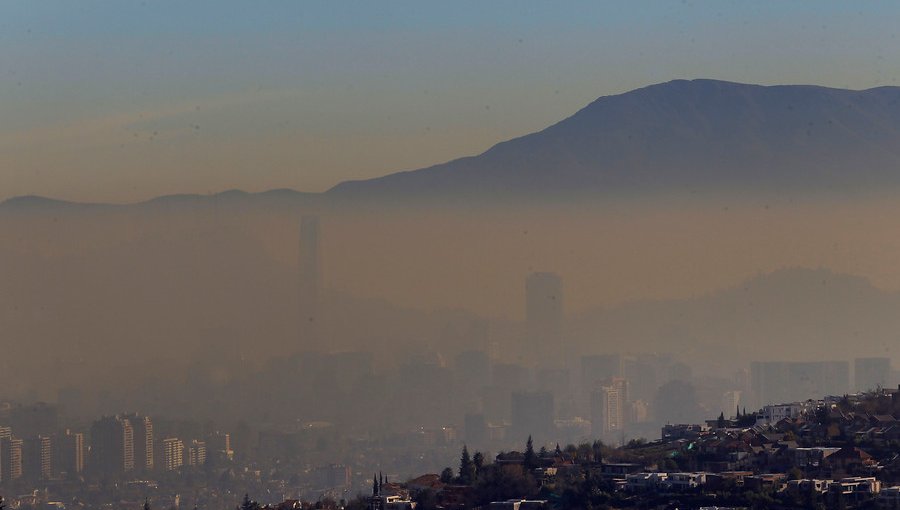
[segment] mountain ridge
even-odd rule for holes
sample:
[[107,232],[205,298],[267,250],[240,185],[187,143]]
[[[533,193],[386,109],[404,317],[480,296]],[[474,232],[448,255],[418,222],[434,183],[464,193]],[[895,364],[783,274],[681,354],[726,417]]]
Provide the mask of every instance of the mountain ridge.
[[0,202],[0,209],[21,209],[25,206],[104,206],[168,204],[212,200],[241,200],[272,199],[337,203],[352,201],[460,199],[555,198],[642,196],[659,193],[693,194],[707,192],[842,193],[900,188],[900,87],[884,86],[861,90],[836,89],[817,85],[759,85],[708,79],[677,80],[645,86],[620,94],[601,96],[571,115],[539,131],[497,143],[484,152],[417,169],[396,172],[369,179],[344,181],[319,194],[282,189],[251,193],[232,189],[209,195],[187,194],[165,195],[130,204],[79,203],[34,196],[14,197]]
[[881,289],[865,277],[820,267],[792,266],[743,278],[733,285],[717,288],[697,297],[632,301],[605,309],[591,308],[571,317],[573,335],[577,343],[587,347],[594,344],[597,337],[614,339],[633,348],[661,352],[680,352],[695,359],[715,364],[713,360],[727,350],[729,357],[764,361],[777,359],[802,360],[850,359],[861,356],[894,355],[895,332],[900,323],[896,311],[900,304],[900,292]]
[[[483,153],[424,168],[361,181],[345,181],[328,190],[328,195],[361,197],[384,194],[395,197],[433,194],[486,195],[516,194],[526,196],[597,194],[601,195],[677,191],[763,189],[837,190],[885,184],[900,185],[900,175],[856,169],[850,176],[846,170],[864,160],[876,168],[900,166],[900,154],[895,148],[900,139],[900,87],[885,87],[856,91],[809,85],[755,85],[702,79],[669,81],[620,94],[600,97],[569,117],[542,130],[496,144]],[[729,168],[731,177],[723,180],[720,168]]]

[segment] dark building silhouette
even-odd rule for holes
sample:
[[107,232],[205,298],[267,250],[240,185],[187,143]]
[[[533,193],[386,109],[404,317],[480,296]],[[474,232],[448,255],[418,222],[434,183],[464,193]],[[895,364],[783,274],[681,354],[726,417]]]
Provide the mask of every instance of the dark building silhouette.
[[592,430],[593,435],[608,441],[612,438],[614,434],[623,432],[627,423],[628,405],[629,401],[628,392],[628,382],[622,377],[612,377],[599,383],[597,387],[591,393],[591,407],[590,411]]
[[523,365],[508,363],[496,363],[491,366],[491,384],[481,390],[481,397],[483,404],[483,410],[489,422],[497,422],[509,420],[511,415],[511,402],[510,395],[514,391],[532,387],[531,372]]
[[884,357],[868,357],[854,359],[854,390],[858,392],[868,391],[888,387],[891,373],[891,362],[890,358]]
[[98,475],[105,477],[117,477],[134,470],[134,432],[130,420],[123,416],[108,416],[95,421],[91,428],[91,470]]
[[484,414],[477,413],[465,414],[464,425],[464,434],[465,440],[470,448],[479,448],[486,444],[488,437],[488,428]]
[[849,362],[843,361],[797,362],[772,361],[762,362],[751,362],[751,389],[756,400],[753,404],[757,407],[769,404],[777,404],[798,401],[830,395],[840,395],[847,393],[849,385]]
[[574,396],[569,369],[563,368],[544,368],[536,371],[535,377],[537,390],[552,393],[556,407],[556,415],[561,417],[564,416],[570,417],[576,414],[575,409]]
[[22,473],[24,478],[31,482],[43,481],[51,479],[53,473],[52,460],[52,444],[50,436],[40,435],[30,437],[23,442],[22,455]]
[[519,440],[528,436],[533,436],[539,442],[555,438],[554,403],[553,395],[549,392],[529,391],[518,391],[511,394],[511,427],[512,437],[507,439]]
[[65,434],[59,436],[53,449],[58,469],[68,478],[74,478],[82,474],[84,467],[84,436],[82,433],[66,430]]
[[462,398],[468,398],[479,393],[484,388],[490,385],[491,373],[490,360],[485,352],[477,350],[468,350],[462,352],[456,356],[454,366],[454,374],[456,381],[456,390]]
[[565,366],[566,358],[562,335],[563,319],[563,291],[562,280],[557,274],[546,272],[535,272],[526,278],[526,338],[523,355],[524,361],[530,365],[538,365],[551,368],[559,368]]

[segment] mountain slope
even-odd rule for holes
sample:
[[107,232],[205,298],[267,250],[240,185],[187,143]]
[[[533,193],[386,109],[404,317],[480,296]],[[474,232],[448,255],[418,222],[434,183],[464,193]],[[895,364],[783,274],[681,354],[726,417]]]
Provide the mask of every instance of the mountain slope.
[[758,86],[710,80],[678,80],[598,99],[569,118],[538,132],[498,144],[484,153],[419,170],[397,173],[374,179],[341,183],[327,192],[336,197],[397,197],[521,195],[536,196],[732,190],[862,191],[900,183],[900,87],[886,87],[857,91],[811,86]]
[[799,268],[795,267],[753,277],[734,287],[693,299],[636,302],[606,310],[591,310],[572,319],[572,330],[577,342],[587,350],[610,351],[625,345],[638,352],[642,350],[677,353],[680,358],[730,369],[746,368],[746,362],[752,360],[793,360],[798,361],[843,360],[868,356],[895,356],[896,333],[900,327],[900,316],[895,312],[900,306],[900,294],[879,289],[863,278],[822,269]]

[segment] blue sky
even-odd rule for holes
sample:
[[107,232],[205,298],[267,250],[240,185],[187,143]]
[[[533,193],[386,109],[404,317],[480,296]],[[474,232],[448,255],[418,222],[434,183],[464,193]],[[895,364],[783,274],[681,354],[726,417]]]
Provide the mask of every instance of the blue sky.
[[530,132],[564,118],[597,97],[671,79],[705,77],[757,83],[811,83],[852,89],[895,84],[900,76],[900,2],[480,2],[150,1],[0,1],[0,150],[5,155],[0,170],[0,199],[30,193],[73,199],[127,202],[173,192],[213,192],[236,187],[255,191],[278,187],[320,191],[344,179],[370,177],[477,153],[499,141]]

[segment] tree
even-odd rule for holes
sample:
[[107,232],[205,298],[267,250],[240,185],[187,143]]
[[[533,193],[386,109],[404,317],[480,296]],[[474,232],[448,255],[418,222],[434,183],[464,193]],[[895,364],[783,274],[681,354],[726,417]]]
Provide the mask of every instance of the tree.
[[483,469],[485,460],[484,453],[483,455],[480,451],[476,451],[473,457],[473,463],[475,467],[476,471],[476,477],[480,475]]
[[592,447],[592,451],[593,461],[597,464],[603,464],[603,449],[604,445],[599,439],[593,442]]
[[474,482],[476,475],[476,468],[471,459],[466,445],[464,445],[462,450],[458,475],[459,483],[463,485],[469,485]]
[[474,486],[475,500],[476,505],[486,505],[493,501],[503,501],[512,498],[530,498],[537,495],[538,486],[531,474],[524,472],[520,466],[496,463],[485,466],[483,473],[479,478]]
[[528,472],[533,471],[538,465],[536,456],[534,451],[533,444],[532,436],[529,435],[528,439],[527,439],[523,462],[524,469]]
[[260,506],[257,502],[250,499],[249,495],[246,493],[238,510],[260,510]]
[[370,505],[368,499],[361,495],[360,495],[348,501],[344,506],[344,510],[370,510]]
[[143,505],[143,510],[151,510],[151,506],[149,500],[149,498],[145,498],[145,501]]
[[591,443],[587,442],[583,442],[578,445],[576,455],[576,459],[577,463],[582,464],[590,464],[593,460],[593,447]]
[[421,510],[436,510],[438,506],[438,501],[435,492],[429,488],[418,492],[413,499],[416,504],[416,509]]
[[440,477],[440,480],[442,483],[449,484],[453,482],[453,477],[454,477],[452,468],[447,467],[442,470]]

